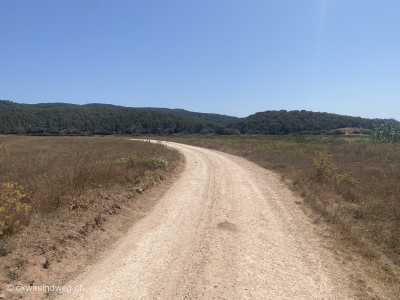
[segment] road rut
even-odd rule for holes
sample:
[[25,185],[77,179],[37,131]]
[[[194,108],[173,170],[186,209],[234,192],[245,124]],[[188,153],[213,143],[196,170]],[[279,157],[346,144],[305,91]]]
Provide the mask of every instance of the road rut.
[[216,151],[185,145],[167,142],[169,146],[182,152],[186,159],[185,169],[180,177],[162,198],[151,213],[135,225],[103,259],[88,268],[68,285],[83,285],[86,291],[62,295],[59,299],[309,299],[348,299],[347,283],[336,263],[327,250],[322,247],[318,238],[312,231],[313,226],[295,203],[297,199],[275,174],[244,159]]

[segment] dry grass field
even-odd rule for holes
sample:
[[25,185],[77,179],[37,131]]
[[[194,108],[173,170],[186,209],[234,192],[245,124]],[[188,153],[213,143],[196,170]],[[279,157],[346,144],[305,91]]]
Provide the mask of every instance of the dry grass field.
[[[353,261],[359,259],[358,267],[373,281],[375,280],[385,288],[391,290],[391,294],[400,297],[400,171],[400,147],[395,145],[370,143],[368,139],[355,137],[349,138],[330,136],[242,136],[238,137],[196,136],[188,136],[180,135],[162,139],[218,150],[243,157],[263,167],[280,173],[284,181],[304,198],[304,202],[299,204],[307,208],[314,223],[321,224],[322,234],[335,240],[334,252],[340,253],[340,259],[351,268],[355,268]],[[360,286],[366,285],[362,279],[356,278]]]
[[[0,137],[0,295],[4,292],[2,283],[13,283],[36,278],[36,284],[57,282],[78,264],[74,262],[80,254],[76,247],[84,246],[83,253],[92,246],[84,241],[92,232],[98,235],[97,240],[101,241],[100,233],[107,228],[104,224],[115,214],[123,214],[124,206],[129,207],[124,211],[132,214],[124,217],[132,220],[140,217],[143,209],[149,205],[136,200],[146,194],[147,190],[167,178],[173,169],[178,166],[182,159],[179,153],[160,144],[135,142],[125,138],[112,137],[42,137],[9,135]],[[108,231],[114,237],[118,229],[109,225]],[[79,264],[84,263],[85,257],[81,257]],[[45,276],[38,276],[43,272],[48,272]],[[59,274],[55,275],[55,270],[59,270]]]
[[19,226],[28,224],[31,213],[49,213],[62,207],[66,207],[71,211],[77,211],[85,208],[96,200],[92,191],[118,185],[122,188],[126,186],[139,183],[146,175],[155,170],[167,170],[169,162],[173,166],[179,159],[179,154],[161,145],[155,145],[148,143],[134,143],[126,139],[111,138],[61,137],[38,137],[2,136],[1,141],[0,182],[3,186],[0,207],[0,236],[13,234]]

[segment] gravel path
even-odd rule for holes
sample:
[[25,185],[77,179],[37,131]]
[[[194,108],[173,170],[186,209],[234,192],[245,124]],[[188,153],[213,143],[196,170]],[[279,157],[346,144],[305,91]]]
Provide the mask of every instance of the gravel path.
[[186,166],[181,176],[160,201],[149,215],[137,223],[119,243],[96,264],[89,267],[69,285],[74,286],[84,285],[85,291],[61,295],[60,299],[306,299],[349,299],[345,280],[334,260],[322,246],[312,230],[312,226],[295,203],[297,199],[274,174],[244,159],[212,150],[168,142],[169,146],[179,150],[186,156]]

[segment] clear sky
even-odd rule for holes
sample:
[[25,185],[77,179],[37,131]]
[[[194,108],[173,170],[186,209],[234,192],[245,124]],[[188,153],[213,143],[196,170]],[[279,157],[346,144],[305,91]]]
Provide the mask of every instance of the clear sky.
[[158,0],[0,0],[0,98],[22,103],[61,102],[82,104],[95,102],[137,107],[143,106],[181,108],[194,111],[219,113],[242,117],[259,111],[284,109],[321,111],[372,118],[386,117],[400,119],[400,0]]

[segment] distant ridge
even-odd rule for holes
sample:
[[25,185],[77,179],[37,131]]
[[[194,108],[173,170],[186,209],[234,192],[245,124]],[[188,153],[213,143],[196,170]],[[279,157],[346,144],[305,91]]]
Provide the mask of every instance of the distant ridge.
[[140,109],[148,109],[161,111],[165,113],[169,113],[192,119],[194,119],[202,121],[218,123],[218,124],[225,125],[229,123],[234,122],[240,119],[241,118],[236,117],[218,114],[212,113],[204,113],[188,111],[183,109],[176,109],[162,108],[145,107]]
[[239,130],[241,134],[287,134],[299,132],[305,132],[323,133],[340,128],[351,127],[355,127],[367,129],[372,129],[376,120],[367,119],[358,117],[345,116],[323,112],[314,112],[302,110],[300,111],[296,110],[292,111],[281,110],[279,111],[265,111],[254,114],[228,125],[228,127]]
[[374,119],[380,122],[391,123],[397,125],[399,125],[400,127],[400,122],[392,118],[388,119]]
[[183,109],[156,108],[154,107],[127,107],[114,105],[110,104],[92,103],[81,105],[72,104],[64,103],[42,103],[38,104],[31,104],[31,106],[39,108],[70,108],[74,107],[93,108],[99,109],[104,108],[132,108],[146,110],[153,110],[171,114],[191,119],[207,122],[211,122],[224,125],[240,119],[237,117],[230,116],[212,113],[204,113],[188,111]]
[[93,103],[83,105],[60,103],[20,104],[5,100],[0,100],[0,134],[7,134],[109,134],[178,134],[183,133],[187,134],[196,133],[204,134],[211,133],[224,135],[235,134],[267,134],[280,135],[296,133],[313,134],[341,134],[337,129],[350,128],[358,128],[361,132],[365,129],[372,129],[376,123],[389,122],[400,125],[399,121],[392,119],[369,119],[322,112],[315,112],[302,110],[288,111],[284,110],[259,112],[244,118],[240,118],[218,114],[193,112],[182,109],[154,108],[148,107],[133,108],[109,104]]
[[5,134],[27,133],[30,134],[148,134],[197,133],[212,133],[227,134],[236,132],[232,129],[226,129],[219,124],[191,119],[177,115],[165,113],[157,110],[132,108],[125,107],[106,104],[93,104],[80,105],[61,103],[20,104],[4,100],[0,100],[0,133]]

